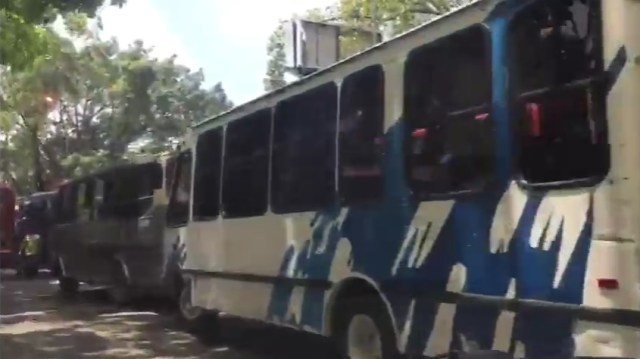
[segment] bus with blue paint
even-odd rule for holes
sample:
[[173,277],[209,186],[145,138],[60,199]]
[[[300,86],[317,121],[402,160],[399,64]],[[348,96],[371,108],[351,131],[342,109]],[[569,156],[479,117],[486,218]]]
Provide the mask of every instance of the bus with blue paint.
[[[192,127],[191,156],[176,165],[191,174],[175,181],[191,191],[188,203],[171,198],[168,221],[183,231],[188,255],[182,271],[189,283],[185,297],[200,313],[192,318],[199,321],[209,311],[265,321],[327,336],[350,358],[394,358],[399,354],[435,358],[492,351],[514,358],[640,358],[640,158],[640,26],[640,0],[479,0],[318,72]],[[171,216],[171,207],[179,203],[182,209]]]

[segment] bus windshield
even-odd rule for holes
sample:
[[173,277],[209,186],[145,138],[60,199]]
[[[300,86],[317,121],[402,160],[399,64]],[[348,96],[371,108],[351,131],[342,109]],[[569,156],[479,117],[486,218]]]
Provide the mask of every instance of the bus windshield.
[[512,85],[517,102],[515,107],[519,131],[516,143],[520,145],[520,169],[523,179],[530,183],[550,183],[586,179],[604,175],[608,169],[608,152],[605,116],[604,72],[602,58],[601,17],[600,0],[572,1],[544,0],[530,5],[514,18],[510,30]]

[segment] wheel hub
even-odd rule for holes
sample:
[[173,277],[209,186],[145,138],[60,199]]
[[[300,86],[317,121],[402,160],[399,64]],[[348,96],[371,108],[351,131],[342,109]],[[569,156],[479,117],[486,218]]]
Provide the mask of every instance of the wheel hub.
[[185,286],[182,290],[180,296],[179,304],[181,313],[184,318],[188,320],[193,320],[197,318],[201,313],[201,309],[192,305],[191,300],[191,289],[189,286]]
[[347,335],[347,346],[348,354],[351,359],[383,359],[382,344],[382,340],[380,332],[375,323],[369,316],[360,314],[353,317],[349,325]]

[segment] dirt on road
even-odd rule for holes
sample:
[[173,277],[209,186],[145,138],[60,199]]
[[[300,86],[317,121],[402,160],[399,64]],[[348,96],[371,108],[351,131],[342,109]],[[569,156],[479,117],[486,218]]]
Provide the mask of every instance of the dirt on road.
[[194,337],[186,333],[177,324],[172,313],[161,314],[148,310],[119,309],[112,305],[100,291],[82,291],[74,301],[65,300],[58,296],[56,281],[49,279],[19,280],[5,274],[0,281],[0,358],[22,359],[77,358],[174,358],[178,359],[197,358],[232,359],[301,358],[318,358],[335,357],[322,353],[323,349],[312,341],[305,343],[306,339],[294,338],[297,334],[285,333],[263,328],[245,327],[232,320],[226,324],[225,334],[214,344],[205,345]]

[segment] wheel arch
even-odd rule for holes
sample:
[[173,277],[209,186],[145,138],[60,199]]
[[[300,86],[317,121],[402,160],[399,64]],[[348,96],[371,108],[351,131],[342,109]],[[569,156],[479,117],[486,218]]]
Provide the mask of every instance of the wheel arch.
[[396,320],[390,303],[375,281],[367,276],[360,274],[353,274],[348,277],[341,280],[334,285],[331,290],[325,305],[325,313],[323,323],[323,335],[330,336],[334,333],[335,316],[337,312],[338,304],[345,299],[360,295],[371,295],[377,297],[383,303],[391,322],[396,340],[396,347],[398,343],[399,334],[397,330]]

